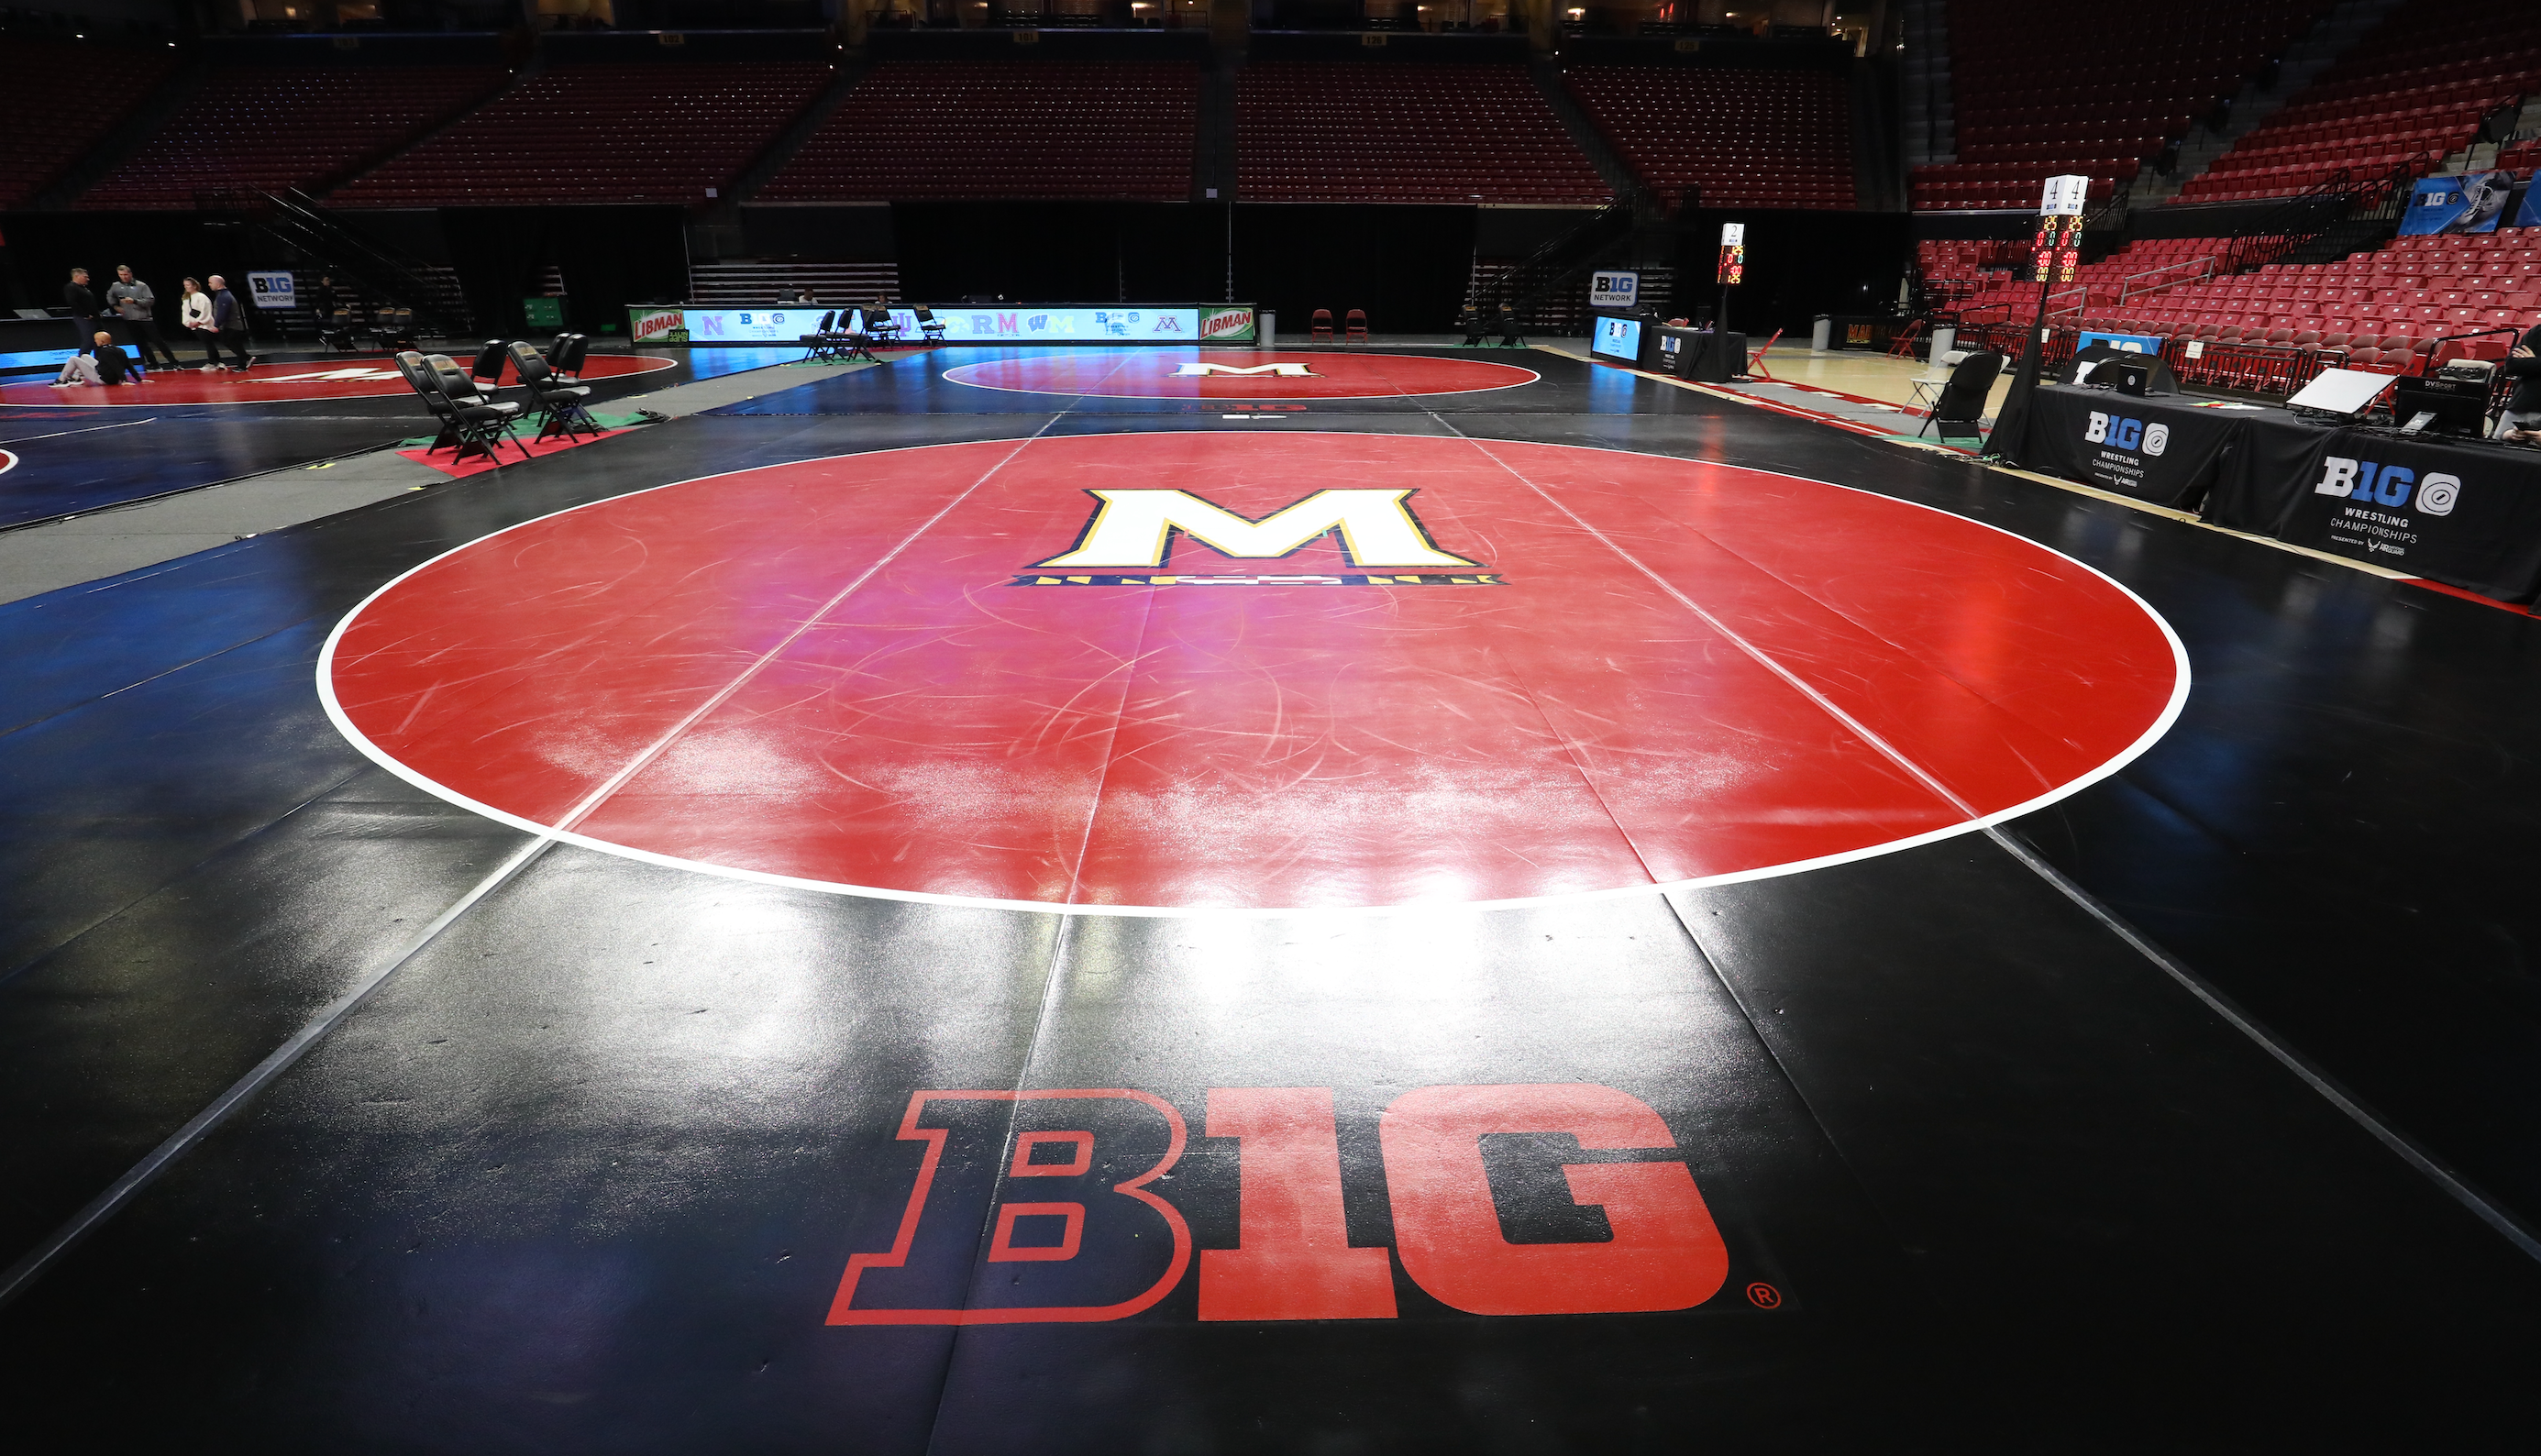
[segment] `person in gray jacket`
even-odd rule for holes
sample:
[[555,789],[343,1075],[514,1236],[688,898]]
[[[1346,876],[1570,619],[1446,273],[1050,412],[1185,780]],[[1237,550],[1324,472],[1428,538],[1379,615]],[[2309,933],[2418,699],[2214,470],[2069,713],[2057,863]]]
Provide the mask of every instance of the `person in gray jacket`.
[[116,281],[108,288],[108,302],[124,325],[137,354],[145,366],[163,361],[170,368],[179,367],[177,356],[160,332],[155,322],[155,294],[148,284],[137,279],[130,265],[124,263],[116,268]]

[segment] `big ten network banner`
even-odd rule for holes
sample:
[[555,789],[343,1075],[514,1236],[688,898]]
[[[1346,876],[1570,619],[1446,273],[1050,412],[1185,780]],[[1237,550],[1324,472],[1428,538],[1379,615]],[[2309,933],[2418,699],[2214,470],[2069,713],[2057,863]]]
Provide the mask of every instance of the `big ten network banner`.
[[256,308],[268,310],[289,310],[297,307],[294,275],[288,271],[253,271],[248,274],[252,302]]
[[[932,336],[955,343],[1106,343],[1251,344],[1257,337],[1256,312],[1250,307],[1067,306],[955,307],[935,312],[936,335],[925,334],[912,308],[893,308],[887,313],[900,337],[910,341]],[[792,343],[816,329],[828,310],[800,306],[780,309],[727,310],[629,307],[630,335],[634,342],[695,345]],[[875,310],[848,309],[833,327],[869,331],[880,320]]]
[[2510,172],[2495,171],[2461,176],[2424,178],[2417,182],[2397,232],[2404,235],[2494,233],[2502,222],[2515,180]]

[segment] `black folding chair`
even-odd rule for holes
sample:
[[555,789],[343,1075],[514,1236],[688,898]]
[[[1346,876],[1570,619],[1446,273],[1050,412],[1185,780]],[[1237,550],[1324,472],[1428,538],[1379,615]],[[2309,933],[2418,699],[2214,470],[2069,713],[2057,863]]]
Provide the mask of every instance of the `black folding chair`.
[[913,309],[913,316],[924,338],[931,342],[941,342],[946,331],[946,326],[935,318],[930,308],[920,306]]
[[1525,341],[1521,335],[1518,321],[1512,305],[1503,302],[1497,310],[1496,324],[1501,335],[1501,346],[1508,347],[1525,346]]
[[1953,368],[1948,384],[1943,388],[1918,429],[1918,439],[1937,423],[1939,436],[1945,443],[1951,436],[1950,425],[1964,425],[1963,438],[1983,438],[1982,413],[2005,360],[2005,356],[1988,351],[1973,352]]
[[799,336],[797,341],[806,345],[807,351],[802,362],[837,362],[841,357],[841,342],[833,330],[837,317],[836,310],[824,313],[814,330]]
[[378,310],[373,327],[374,335],[382,347],[392,349],[410,349],[414,347],[415,339],[412,309],[400,307]]
[[395,362],[399,372],[438,421],[439,431],[426,452],[429,456],[447,445],[455,448],[463,439],[456,408],[441,390],[430,368],[421,354],[410,350],[396,354]]
[[330,349],[348,352],[354,349],[353,333],[355,325],[350,309],[338,307],[319,320],[319,339]]
[[1480,310],[1471,303],[1460,309],[1459,323],[1464,335],[1464,345],[1468,347],[1482,345],[1488,330]]
[[867,345],[862,351],[862,357],[871,359],[870,344],[887,345],[897,342],[902,328],[887,308],[869,308],[862,311],[862,335]]
[[578,380],[589,349],[589,339],[586,334],[576,331],[559,335],[548,359],[550,369],[556,374]]
[[488,389],[499,387],[504,366],[508,359],[507,341],[498,338],[484,340],[468,372],[479,384]]
[[514,370],[537,409],[542,426],[535,440],[541,441],[557,432],[574,439],[586,429],[595,434],[603,433],[598,421],[590,415],[583,401],[593,393],[589,386],[567,384],[557,379],[546,360],[527,341],[515,341],[507,348]]
[[460,441],[455,460],[475,451],[500,464],[496,443],[508,439],[526,460],[531,456],[511,432],[522,405],[512,401],[495,401],[486,397],[473,376],[445,354],[424,355],[424,362],[439,390],[452,405]]

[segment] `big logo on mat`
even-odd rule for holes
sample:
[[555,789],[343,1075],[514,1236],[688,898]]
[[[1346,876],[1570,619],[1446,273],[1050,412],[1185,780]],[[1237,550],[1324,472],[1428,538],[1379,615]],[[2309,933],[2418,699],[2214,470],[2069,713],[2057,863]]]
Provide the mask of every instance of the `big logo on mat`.
[[[1710,463],[1591,449],[1413,435],[1147,433],[978,442],[855,455],[713,476],[620,496],[523,524],[430,561],[383,588],[338,624],[319,676],[338,727],[395,772],[505,821],[632,857],[823,889],[1055,909],[1170,912],[1520,902],[1772,874],[1918,844],[2052,801],[2113,770],[2159,736],[2188,688],[2170,630],[2129,592],[2073,559],[1963,518],[1865,492]],[[1169,583],[1012,591],[1015,569],[1078,541],[1093,504],[1148,491],[1138,549],[1199,501],[1272,540],[1181,528]],[[1269,524],[1328,490],[1418,505],[1416,548],[1507,570],[1509,585],[1456,592],[1414,581],[1337,591],[1317,578],[1392,575],[1355,564],[1330,496],[1273,532]],[[1287,545],[1275,584],[1240,551]]]
[[[1198,1251],[1197,1317],[1203,1322],[1398,1318],[1391,1253],[1422,1291],[1457,1311],[1495,1316],[1676,1311],[1704,1304],[1724,1284],[1731,1257],[1676,1138],[1652,1107],[1614,1087],[1570,1083],[1421,1087],[1393,1099],[1379,1125],[1393,1249],[1352,1241],[1332,1091],[1324,1087],[1211,1088],[1206,1095],[1206,1136],[1236,1140],[1237,1189],[1170,1185],[1190,1132],[1181,1111],[1158,1094],[1132,1089],[915,1091],[907,1104],[896,1136],[921,1149],[886,1245],[850,1255],[827,1317],[830,1325],[964,1325],[1112,1321],[1147,1311],[1182,1283],[1194,1265],[1195,1241],[1184,1207],[1236,1224],[1238,1246]],[[1511,1243],[1495,1197],[1488,1139],[1546,1133],[1570,1136],[1583,1152],[1548,1168],[1572,1205],[1598,1207],[1607,1237]],[[1646,1155],[1628,1162],[1592,1159],[1611,1149]]]

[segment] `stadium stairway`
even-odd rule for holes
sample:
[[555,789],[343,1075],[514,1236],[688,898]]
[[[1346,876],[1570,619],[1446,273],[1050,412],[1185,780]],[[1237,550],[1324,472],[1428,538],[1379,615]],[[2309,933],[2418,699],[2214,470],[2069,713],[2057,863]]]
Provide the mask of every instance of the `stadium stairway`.
[[2257,129],[2380,24],[2403,0],[2347,0],[2322,19],[2309,33],[2288,47],[2271,87],[2264,90],[2248,82],[2232,100],[2230,119],[2221,131],[2199,129],[2183,147],[2170,177],[2162,177],[2148,169],[2136,178],[2130,207],[2154,206],[2168,201],[2248,134]]
[[132,112],[103,134],[94,146],[41,192],[28,200],[29,211],[69,211],[79,194],[107,178],[136,152],[192,99],[209,70],[205,59],[198,54],[189,57]]
[[1237,93],[1235,65],[1221,54],[1201,74],[1196,122],[1193,173],[1193,199],[1206,201],[1212,188],[1218,201],[1238,199]]
[[1550,55],[1532,55],[1527,63],[1530,79],[1561,121],[1567,135],[1587,158],[1617,198],[1634,198],[1646,192],[1646,186],[1614,149],[1561,80],[1559,66]]
[[362,172],[341,181],[335,186],[315,194],[323,201],[338,188],[358,181],[360,177],[392,165],[409,153],[432,144],[447,132],[463,124],[479,110],[504,101],[544,72],[546,66],[534,48],[503,86],[415,137],[405,146],[377,159]]
[[745,168],[717,205],[707,209],[710,221],[720,224],[737,223],[739,203],[753,199],[793,158],[796,153],[835,112],[868,71],[864,61],[850,56],[839,64],[832,81],[791,123],[781,129],[758,158]]

